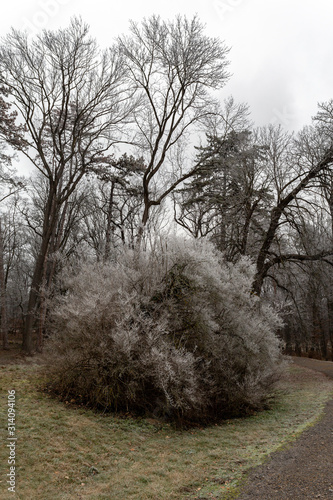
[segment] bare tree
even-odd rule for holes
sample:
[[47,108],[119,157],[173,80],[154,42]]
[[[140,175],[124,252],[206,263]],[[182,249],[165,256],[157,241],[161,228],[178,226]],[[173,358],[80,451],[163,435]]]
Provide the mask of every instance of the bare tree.
[[[294,247],[295,235],[301,240],[306,233],[305,228],[311,217],[325,202],[320,192],[320,185],[324,176],[328,179],[333,160],[332,140],[328,133],[328,120],[325,120],[324,133],[321,124],[305,129],[296,137],[283,131],[281,127],[271,126],[256,130],[251,134],[249,130],[238,131],[230,130],[223,137],[211,136],[206,147],[199,149],[201,159],[197,163],[197,169],[190,182],[180,189],[179,193],[182,197],[182,207],[180,213],[175,215],[178,222],[195,237],[208,236],[225,254],[227,259],[236,260],[241,255],[250,255],[256,262],[256,273],[252,290],[259,295],[264,281],[268,277],[276,281],[273,271],[274,267],[291,263],[308,263],[324,259],[333,253],[331,244],[319,249],[306,245]],[[331,196],[327,180],[326,198],[329,206]],[[323,113],[319,117],[323,121]]]
[[[61,216],[62,208],[77,186],[83,176],[102,154],[119,140],[119,130],[128,117],[133,103],[129,101],[130,93],[129,86],[125,85],[126,75],[126,68],[116,46],[101,53],[94,40],[89,37],[89,28],[78,19],[73,19],[69,27],[55,31],[44,31],[34,40],[30,42],[25,33],[13,30],[3,41],[0,51],[0,83],[4,86],[24,121],[27,132],[25,136],[24,146],[18,148],[23,152],[47,180],[47,197],[43,212],[43,217],[39,250],[33,275],[24,332],[23,348],[27,353],[32,351],[32,332],[40,288],[43,280],[44,268],[53,234]],[[8,143],[12,143],[11,137],[7,136]]]
[[286,231],[281,229],[286,225],[294,228],[298,231],[298,221],[303,219],[299,217],[300,211],[312,210],[315,205],[311,190],[314,186],[318,185],[321,174],[330,169],[333,163],[333,147],[332,138],[324,135],[320,126],[307,127],[294,138],[288,138],[278,129],[272,132],[269,146],[271,154],[271,163],[274,175],[276,190],[274,203],[270,210],[268,224],[264,231],[260,248],[257,255],[256,264],[256,274],[253,285],[253,291],[259,295],[261,291],[264,280],[273,266],[287,262],[303,262],[320,260],[332,254],[332,246],[314,253],[302,252],[288,248],[288,244],[283,248],[282,242],[277,241],[279,235],[287,235]]
[[[224,86],[228,78],[226,70],[228,49],[220,40],[205,36],[203,26],[196,17],[191,20],[178,16],[174,22],[164,22],[157,15],[143,21],[141,25],[131,22],[131,35],[119,37],[119,43],[122,51],[125,56],[132,81],[141,98],[141,105],[135,112],[136,133],[135,142],[145,160],[146,168],[143,177],[143,189],[144,207],[139,238],[148,220],[151,207],[156,206],[184,180],[190,176],[192,171],[186,173],[179,148],[190,141],[190,131],[201,124],[216,112],[215,100],[208,94],[208,89],[217,89]],[[168,172],[165,166],[171,163],[172,168]],[[174,155],[172,163],[169,161],[172,154]]]

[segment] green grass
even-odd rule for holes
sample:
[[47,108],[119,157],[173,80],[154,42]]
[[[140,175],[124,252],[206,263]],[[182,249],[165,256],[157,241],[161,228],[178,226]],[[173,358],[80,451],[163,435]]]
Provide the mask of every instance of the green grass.
[[279,391],[269,410],[244,419],[228,420],[220,425],[183,431],[175,430],[170,426],[151,419],[131,419],[99,414],[59,402],[35,388],[41,380],[39,367],[32,365],[0,366],[1,382],[1,421],[2,443],[6,443],[7,433],[5,414],[7,410],[7,390],[16,389],[17,431],[17,472],[16,495],[7,492],[6,480],[8,452],[5,446],[1,447],[0,456],[1,470],[0,497],[5,500],[11,498],[30,500],[90,499],[139,500],[151,499],[162,500],[207,498],[224,499],[233,497],[238,487],[245,479],[247,470],[263,461],[268,454],[292,440],[303,430],[319,418],[326,400],[332,397],[333,383],[319,374],[294,366],[288,368],[279,385]]

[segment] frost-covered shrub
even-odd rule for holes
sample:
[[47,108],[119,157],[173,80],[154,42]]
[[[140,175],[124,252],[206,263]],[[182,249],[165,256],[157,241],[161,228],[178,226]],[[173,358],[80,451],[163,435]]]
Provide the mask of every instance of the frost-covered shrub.
[[77,273],[63,280],[62,287],[67,292],[58,297],[52,308],[50,324],[51,339],[48,346],[50,371],[49,378],[51,387],[63,396],[111,410],[131,410],[191,419],[207,419],[242,413],[247,409],[260,407],[267,396],[278,369],[280,358],[279,343],[274,333],[280,323],[273,310],[249,291],[254,270],[246,258],[235,265],[225,263],[221,254],[206,242],[175,240],[156,251],[124,251],[116,263],[105,265],[86,265]]

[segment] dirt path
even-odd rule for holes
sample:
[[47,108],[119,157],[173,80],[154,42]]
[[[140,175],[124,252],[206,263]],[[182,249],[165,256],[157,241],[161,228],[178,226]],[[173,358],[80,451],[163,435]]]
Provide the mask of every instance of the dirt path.
[[294,358],[290,358],[294,361],[293,362],[303,367],[311,369],[322,372],[330,378],[333,378],[333,362],[331,361],[322,361],[314,359],[304,358],[300,358],[296,357]]
[[[237,499],[242,500],[279,500],[328,499],[333,500],[333,400],[326,405],[324,417],[314,426],[305,431],[295,443],[286,449],[272,454],[264,465],[254,469],[249,475],[247,485]],[[294,362],[303,367],[319,371],[333,379],[333,362],[320,361],[304,358],[294,358]]]

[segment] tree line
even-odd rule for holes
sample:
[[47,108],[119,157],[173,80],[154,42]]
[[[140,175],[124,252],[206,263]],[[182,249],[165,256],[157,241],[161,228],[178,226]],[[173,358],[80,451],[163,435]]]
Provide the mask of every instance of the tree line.
[[[0,43],[0,151],[1,169],[0,262],[1,328],[3,348],[8,348],[8,331],[22,329],[24,352],[42,351],[49,301],[58,274],[68,262],[79,265],[87,261],[110,263],[122,248],[147,248],[156,234],[175,228],[184,236],[211,241],[231,266],[247,256],[255,265],[251,293],[275,304],[285,320],[280,332],[288,352],[304,352],[332,359],[333,325],[333,297],[331,285],[333,212],[333,186],[331,169],[333,158],[333,101],[321,103],[312,124],[297,133],[286,132],[279,126],[254,127],[247,105],[237,103],[230,97],[221,102],[216,91],[224,88],[230,78],[228,71],[229,48],[221,40],[207,36],[199,19],[180,17],[168,22],[154,16],[139,23],[130,22],[129,35],[119,36],[109,48],[102,50],[90,35],[88,26],[79,19],[73,18],[69,27],[55,31],[45,30],[32,41],[25,33],[13,29]],[[13,158],[17,156],[35,167],[30,179],[20,177],[13,168]]]

